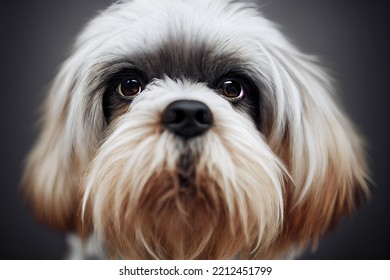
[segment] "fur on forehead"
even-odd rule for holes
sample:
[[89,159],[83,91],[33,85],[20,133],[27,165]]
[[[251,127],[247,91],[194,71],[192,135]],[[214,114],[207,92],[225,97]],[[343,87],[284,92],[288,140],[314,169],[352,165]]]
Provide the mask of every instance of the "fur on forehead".
[[217,40],[222,49],[226,39],[248,43],[253,42],[253,35],[261,31],[264,35],[270,27],[270,22],[258,16],[259,12],[249,4],[239,3],[233,3],[229,1],[207,1],[203,0],[197,1],[195,6],[189,1],[174,0],[170,1],[160,1],[154,0],[146,2],[141,0],[121,1],[113,5],[91,21],[79,38],[77,48],[86,42],[90,42],[93,46],[105,45],[121,47],[130,44],[133,50],[148,48],[161,42],[170,37],[186,34],[186,37],[181,37],[181,43],[192,43],[201,37]]
[[[160,50],[160,54],[171,53],[170,59],[184,50],[189,58],[201,49],[211,55],[233,55],[244,61],[250,61],[256,63],[258,67],[267,67],[268,61],[261,61],[262,57],[253,54],[266,45],[278,44],[282,45],[286,42],[276,29],[272,23],[260,16],[260,12],[249,5],[241,3],[229,3],[229,1],[197,1],[196,7],[189,1],[175,1],[127,1],[117,3],[92,20],[77,39],[73,61],[78,63],[85,61],[83,68],[97,67],[105,63],[133,57],[135,55],[144,55],[156,53]],[[188,63],[193,62],[188,58]],[[181,61],[183,65],[187,61]]]
[[208,70],[202,75],[209,76],[223,75],[230,70],[239,71],[255,72],[257,76],[264,75],[263,84],[272,83],[271,75],[267,76],[270,63],[265,55],[259,55],[264,45],[277,43],[284,44],[285,40],[277,34],[273,34],[270,42],[266,42],[268,34],[275,33],[275,29],[272,23],[259,16],[258,11],[251,6],[240,3],[230,3],[226,1],[198,1],[195,11],[189,1],[157,1],[153,3],[137,1],[120,2],[104,12],[91,22],[81,34],[76,43],[75,52],[69,64],[77,65],[80,73],[89,73],[93,76],[84,78],[95,81],[106,73],[114,72],[115,67],[125,67],[124,62],[130,63],[126,67],[135,67],[150,72],[151,78],[160,78],[163,74],[175,79],[184,76],[188,78],[196,78],[197,71]]

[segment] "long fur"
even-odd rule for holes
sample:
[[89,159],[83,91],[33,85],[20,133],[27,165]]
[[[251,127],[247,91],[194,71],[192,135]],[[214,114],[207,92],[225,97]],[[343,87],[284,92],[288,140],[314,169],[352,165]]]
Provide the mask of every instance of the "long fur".
[[[362,196],[368,196],[367,170],[362,139],[334,100],[332,80],[312,57],[303,54],[290,44],[275,26],[250,5],[225,1],[198,1],[194,4],[183,0],[143,0],[118,2],[92,20],[78,38],[72,54],[64,63],[52,86],[43,112],[42,133],[28,158],[23,183],[26,196],[38,219],[62,231],[76,231],[84,240],[94,231],[112,258],[205,259],[231,258],[238,255],[242,258],[269,258],[294,257],[310,244],[315,245],[320,237],[335,226],[343,215],[351,213]],[[263,122],[260,132],[256,122],[204,83],[186,79],[185,74],[194,70],[187,56],[196,55],[198,45],[206,46],[209,57],[236,57],[240,62],[238,71],[245,71],[260,90],[260,116]],[[181,64],[167,68],[174,72],[183,69],[179,77],[162,76],[151,81],[135,100],[109,124],[105,119],[102,104],[105,87],[101,85],[112,73],[129,65],[129,57],[141,55],[146,58],[164,44],[170,46]],[[161,113],[173,101],[183,99],[199,100],[211,108],[214,118],[213,126],[206,134],[184,142],[161,126]],[[180,178],[191,177],[191,185],[183,189]],[[181,160],[190,162],[188,169],[179,164]],[[170,60],[162,60],[161,66],[169,67]],[[227,69],[230,62],[219,61]],[[211,75],[218,70],[210,68]]]

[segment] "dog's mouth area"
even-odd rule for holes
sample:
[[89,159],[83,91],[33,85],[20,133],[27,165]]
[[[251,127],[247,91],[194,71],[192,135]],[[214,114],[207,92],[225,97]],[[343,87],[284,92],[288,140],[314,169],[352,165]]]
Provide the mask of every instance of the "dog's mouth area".
[[179,183],[181,189],[193,190],[195,185],[196,169],[196,160],[194,155],[192,151],[188,150],[181,154],[178,160],[177,166],[178,170],[177,174]]
[[[110,255],[123,258],[188,259],[230,258],[237,254],[241,248],[248,247],[268,246],[278,232],[280,224],[274,220],[275,213],[279,214],[278,185],[274,184],[281,173],[274,161],[274,157],[256,133],[252,134],[238,126],[233,129],[225,128],[224,123],[199,136],[185,140],[162,129],[159,122],[143,111],[131,111],[116,124],[116,128],[103,144],[93,160],[85,181],[86,187],[85,201],[90,201],[95,229],[104,243]],[[134,118],[132,112],[140,113]],[[138,120],[151,120],[145,123]]]

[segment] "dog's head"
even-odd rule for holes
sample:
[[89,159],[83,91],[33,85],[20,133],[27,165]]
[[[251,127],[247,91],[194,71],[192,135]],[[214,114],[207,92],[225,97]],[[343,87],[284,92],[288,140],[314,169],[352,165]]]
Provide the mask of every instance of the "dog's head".
[[28,160],[24,181],[26,194],[38,217],[53,226],[63,230],[76,230],[81,236],[96,231],[111,256],[125,258],[230,258],[239,254],[243,258],[268,258],[284,256],[316,242],[318,238],[337,223],[341,216],[352,211],[361,193],[367,193],[366,169],[361,140],[332,98],[333,89],[328,75],[318,67],[314,59],[301,53],[285,39],[279,31],[254,8],[243,4],[223,1],[147,1],[135,0],[114,5],[90,22],[78,39],[72,55],[66,60],[53,84],[45,107],[42,133]]

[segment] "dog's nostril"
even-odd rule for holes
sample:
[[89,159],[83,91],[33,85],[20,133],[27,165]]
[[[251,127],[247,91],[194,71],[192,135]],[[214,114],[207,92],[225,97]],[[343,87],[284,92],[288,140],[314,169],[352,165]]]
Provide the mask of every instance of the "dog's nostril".
[[196,121],[198,121],[200,123],[207,124],[211,124],[212,122],[212,116],[211,112],[207,107],[207,110],[200,110],[196,112],[195,117]]
[[207,131],[212,125],[213,119],[211,111],[208,106],[203,103],[199,101],[191,100],[179,100],[173,102],[167,106],[163,112],[162,117],[162,122],[165,127],[177,135],[182,137],[186,139],[193,137],[198,136]]
[[180,123],[184,121],[186,117],[184,112],[178,108],[175,108],[166,112],[165,119],[164,119],[166,123]]

